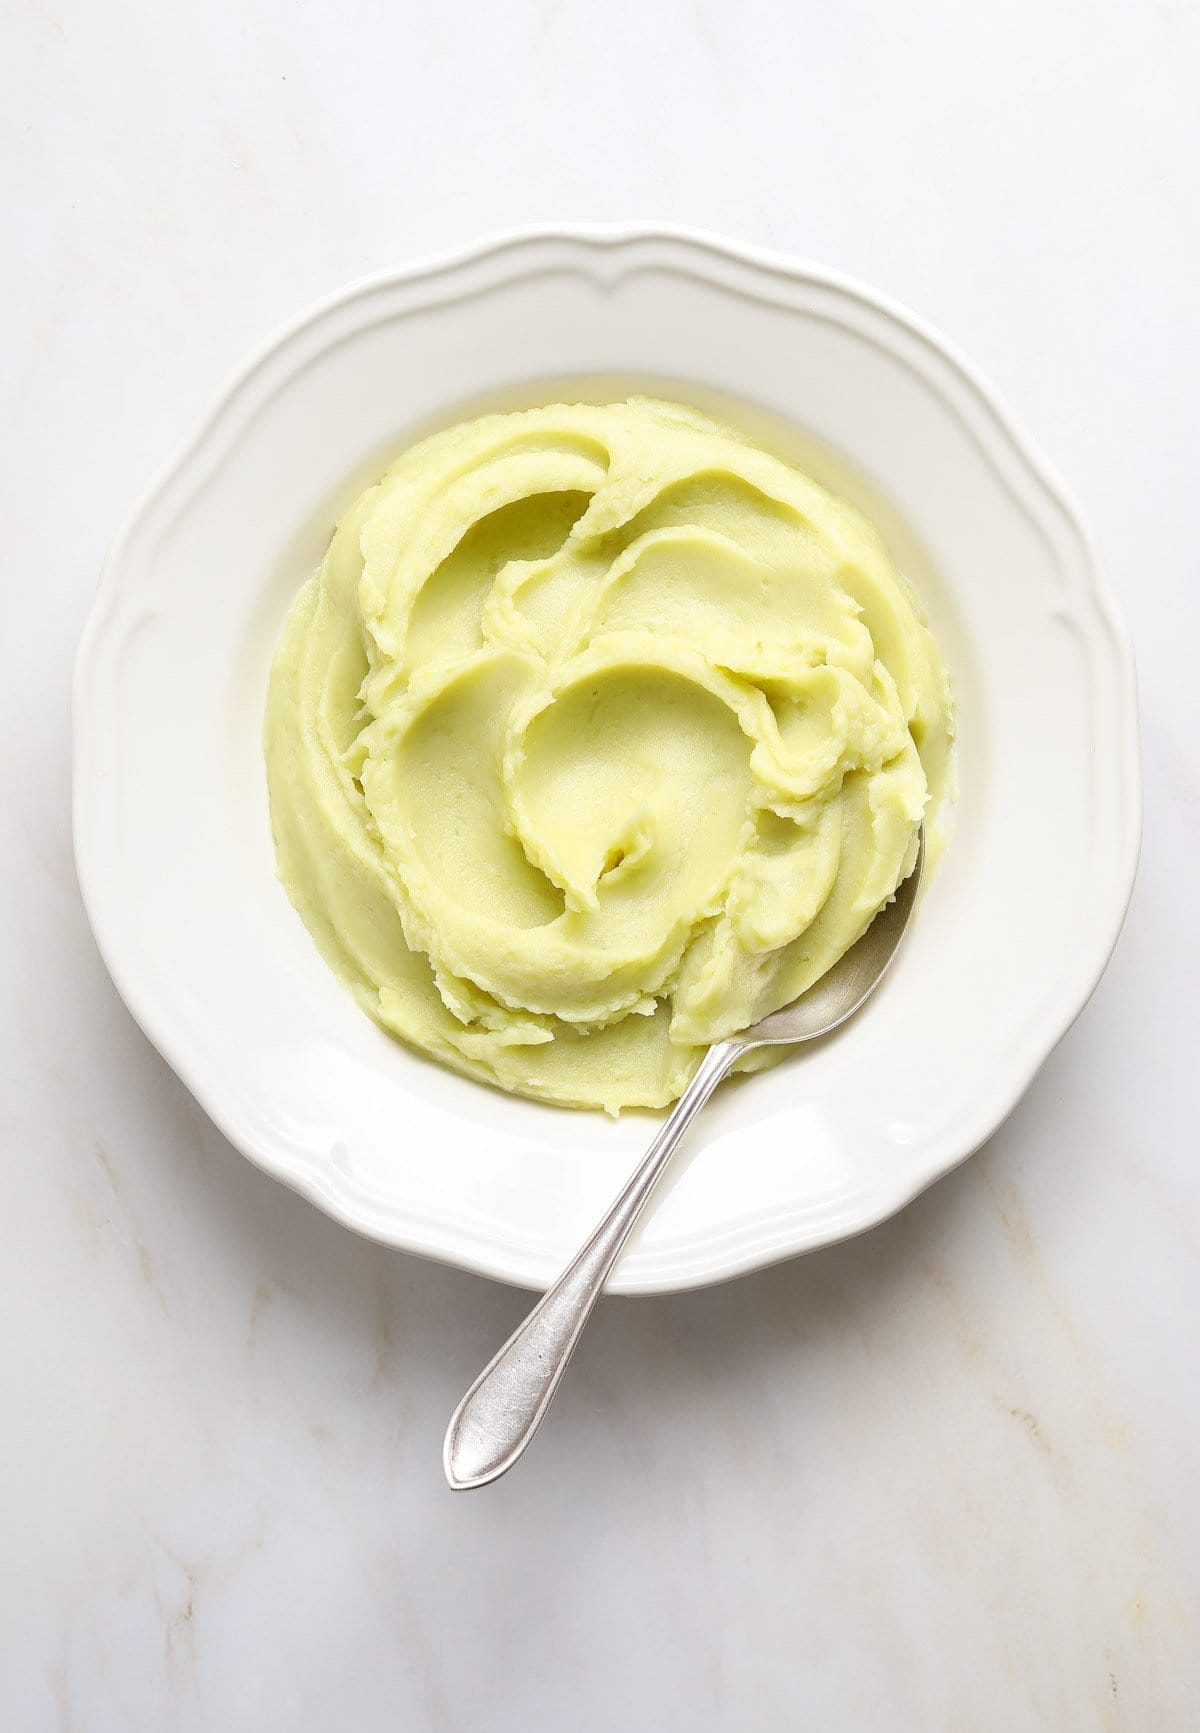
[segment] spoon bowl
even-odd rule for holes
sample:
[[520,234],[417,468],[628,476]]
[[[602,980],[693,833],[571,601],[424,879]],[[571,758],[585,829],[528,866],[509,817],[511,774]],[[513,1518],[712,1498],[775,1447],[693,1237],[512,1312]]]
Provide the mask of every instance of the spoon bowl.
[[892,900],[879,911],[858,941],[796,1001],[768,1015],[733,1039],[742,1051],[761,1046],[802,1043],[832,1032],[851,1017],[876,989],[894,958],[915,906],[924,864],[924,831],[922,826],[913,870],[897,889]]

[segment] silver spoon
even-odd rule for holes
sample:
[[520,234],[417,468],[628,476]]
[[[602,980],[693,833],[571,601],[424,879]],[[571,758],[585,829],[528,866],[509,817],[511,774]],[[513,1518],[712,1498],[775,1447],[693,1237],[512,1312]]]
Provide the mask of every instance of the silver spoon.
[[583,1330],[626,1241],[687,1127],[739,1056],[757,1047],[808,1042],[839,1027],[863,1005],[885,974],[906,929],[916,898],[924,860],[923,829],[914,870],[858,941],[833,968],[794,1003],[771,1014],[737,1036],[713,1045],[620,1195],[577,1256],[470,1387],[452,1417],[444,1443],[443,1462],[447,1480],[454,1491],[480,1487],[498,1478],[519,1459],[544,1417]]

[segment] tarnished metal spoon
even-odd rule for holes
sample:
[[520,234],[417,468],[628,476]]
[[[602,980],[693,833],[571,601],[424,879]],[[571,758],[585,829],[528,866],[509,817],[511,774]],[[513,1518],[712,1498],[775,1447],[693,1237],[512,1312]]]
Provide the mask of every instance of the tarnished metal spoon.
[[835,1030],[860,1008],[884,977],[905,931],[917,896],[924,858],[923,830],[914,869],[856,944],[803,996],[732,1038],[713,1045],[620,1195],[580,1252],[475,1381],[453,1414],[445,1439],[443,1458],[448,1483],[455,1491],[482,1486],[498,1478],[517,1461],[543,1419],[585,1325],[629,1235],[689,1124],[741,1054],[762,1046],[804,1043]]

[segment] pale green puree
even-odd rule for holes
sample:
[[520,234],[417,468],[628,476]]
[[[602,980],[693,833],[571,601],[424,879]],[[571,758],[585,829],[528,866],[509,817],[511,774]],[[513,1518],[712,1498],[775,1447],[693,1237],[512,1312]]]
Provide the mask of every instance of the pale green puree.
[[453,1069],[513,1092],[579,1107],[663,1106],[680,1094],[705,1047],[795,998],[846,952],[914,864],[918,825],[949,790],[952,714],[947,673],[915,599],[871,525],[795,468],[709,417],[673,403],[636,399],[606,406],[560,405],[469,421],[417,444],[351,506],[290,613],[273,663],[266,717],[266,763],[280,879],[329,964],[383,1028]]

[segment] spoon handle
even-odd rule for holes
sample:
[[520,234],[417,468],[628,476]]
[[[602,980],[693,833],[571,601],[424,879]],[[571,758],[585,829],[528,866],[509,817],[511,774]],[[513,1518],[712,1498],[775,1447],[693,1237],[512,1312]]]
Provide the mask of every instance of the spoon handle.
[[455,1411],[446,1434],[443,1458],[447,1481],[455,1491],[481,1486],[499,1477],[519,1458],[543,1419],[585,1325],[626,1240],[689,1124],[744,1048],[738,1040],[714,1043],[629,1181],[581,1251],[475,1381]]

